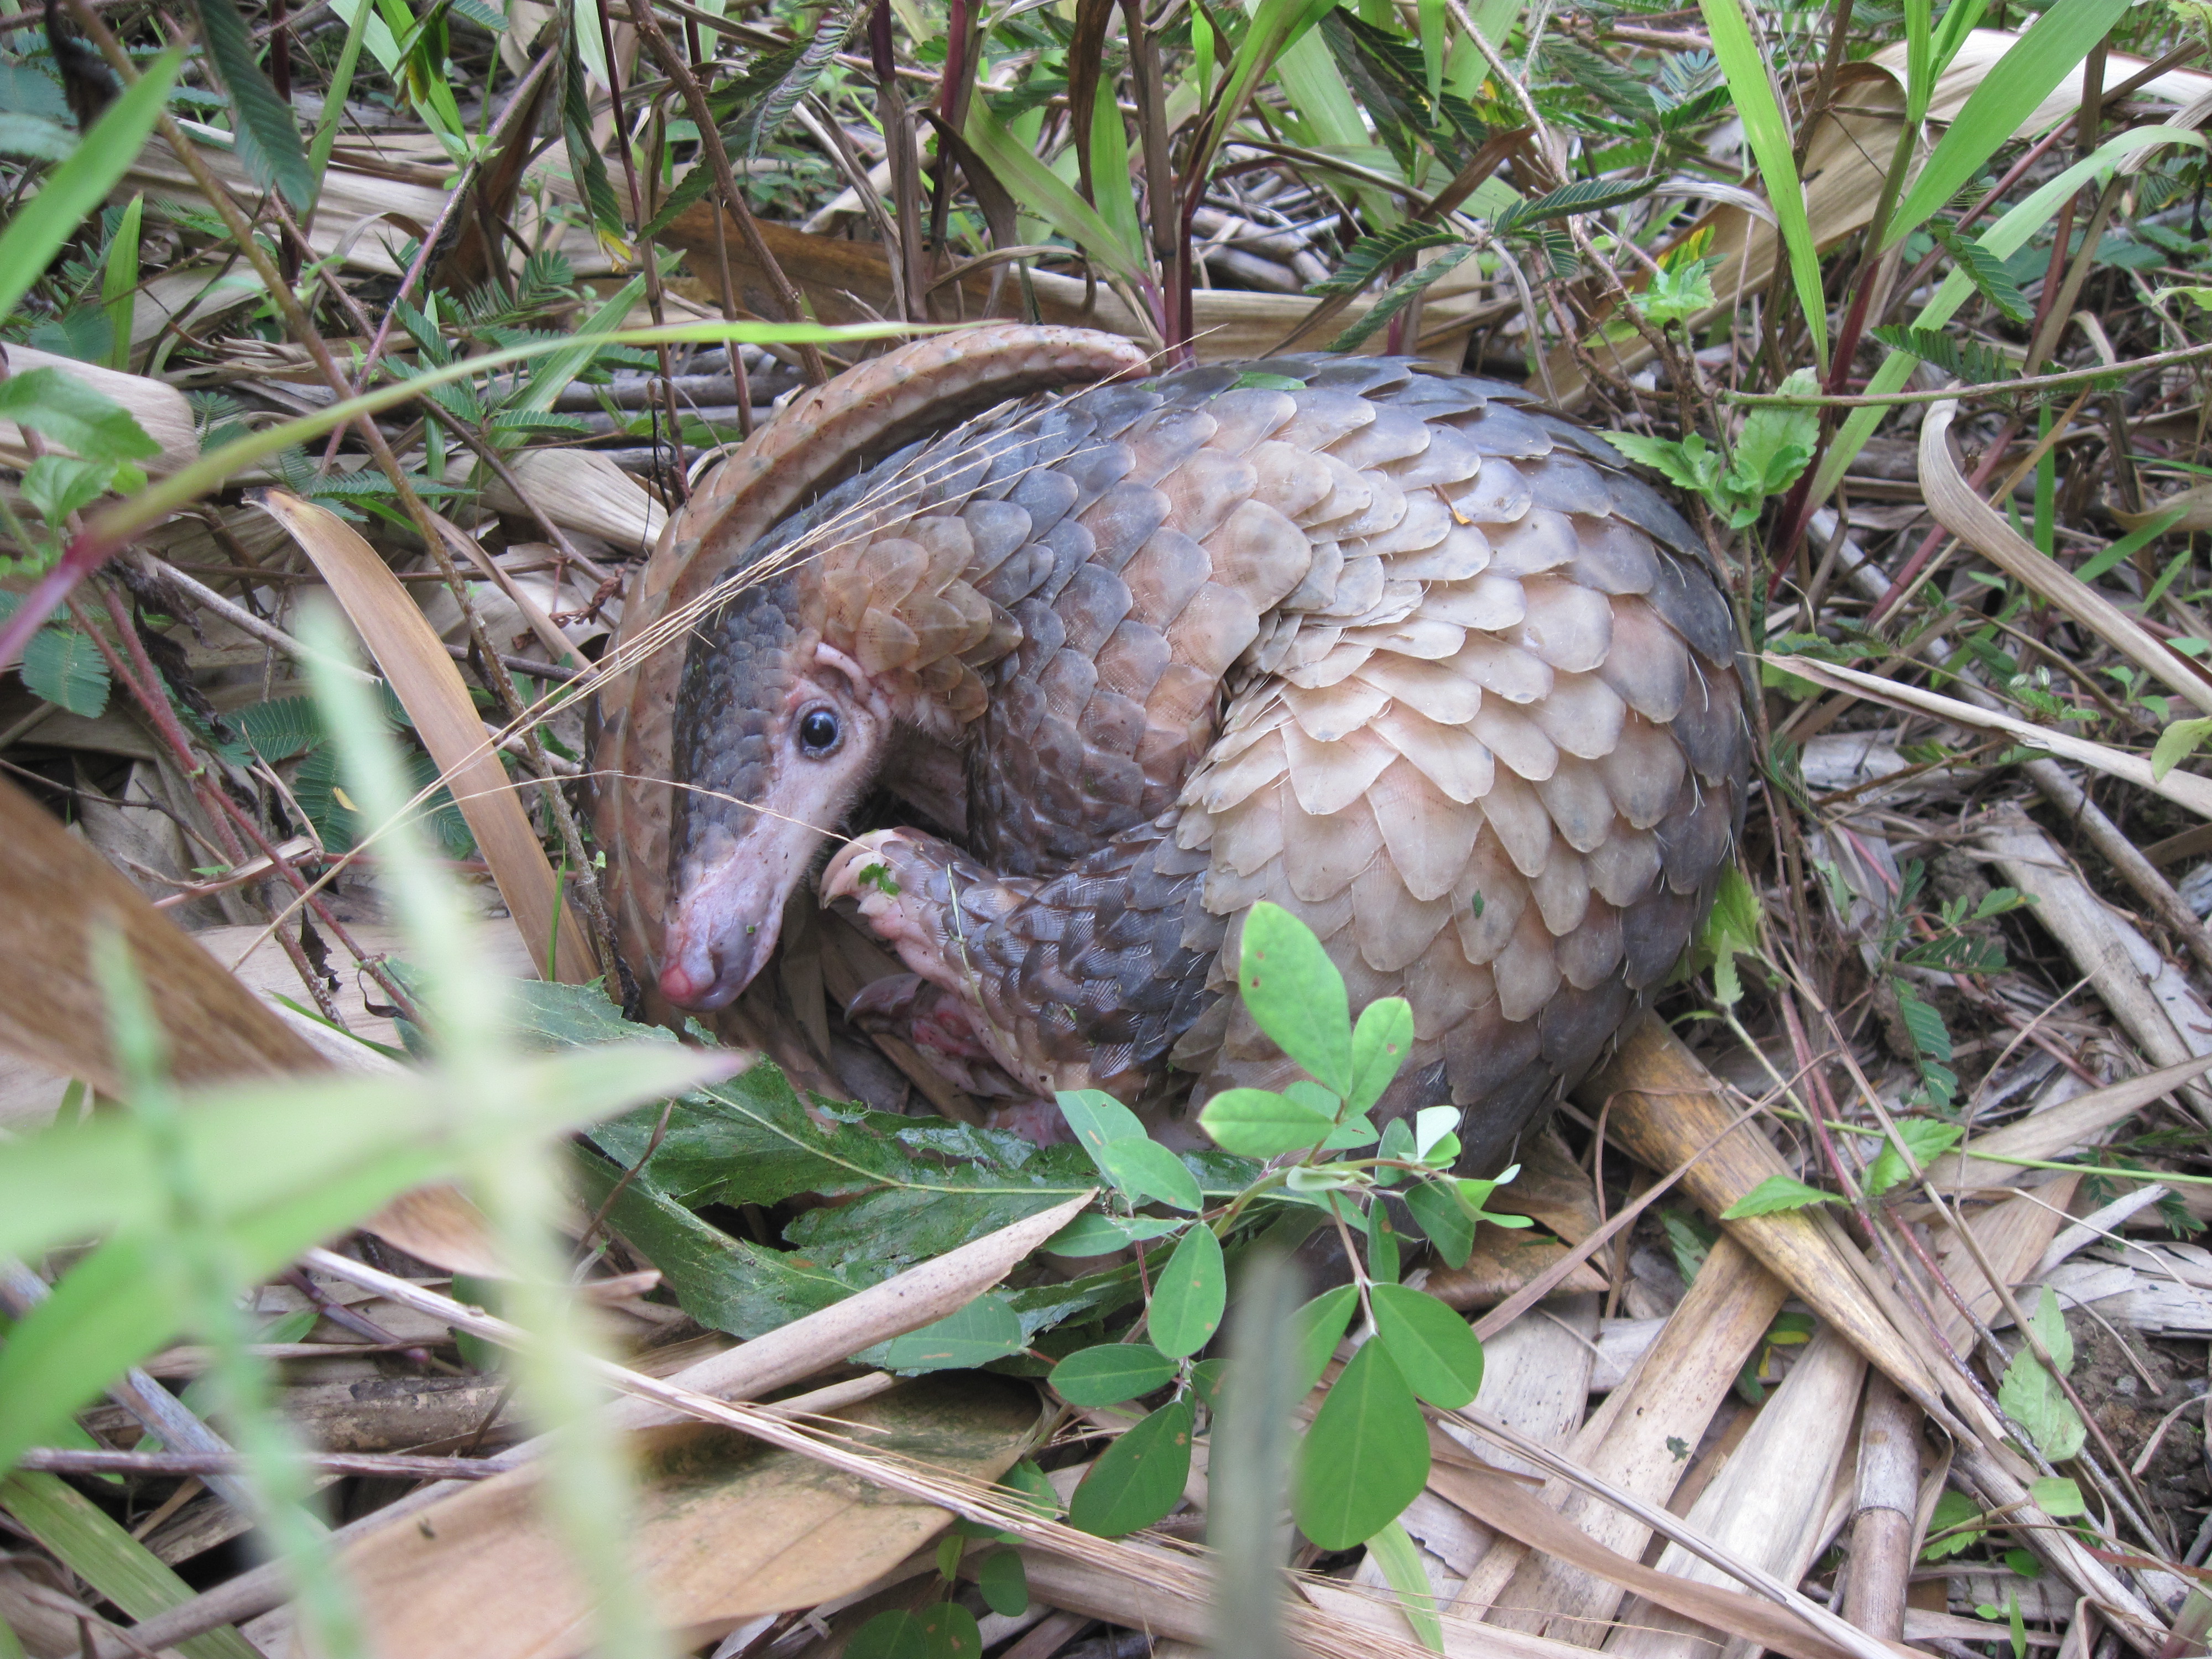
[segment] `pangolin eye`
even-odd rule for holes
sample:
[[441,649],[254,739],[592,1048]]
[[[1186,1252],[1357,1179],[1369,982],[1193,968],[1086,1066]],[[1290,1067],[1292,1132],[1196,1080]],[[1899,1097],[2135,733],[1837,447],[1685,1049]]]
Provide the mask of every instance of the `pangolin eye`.
[[842,739],[842,726],[836,714],[829,708],[818,707],[805,712],[799,719],[797,727],[798,744],[802,753],[811,758],[823,758],[835,751]]

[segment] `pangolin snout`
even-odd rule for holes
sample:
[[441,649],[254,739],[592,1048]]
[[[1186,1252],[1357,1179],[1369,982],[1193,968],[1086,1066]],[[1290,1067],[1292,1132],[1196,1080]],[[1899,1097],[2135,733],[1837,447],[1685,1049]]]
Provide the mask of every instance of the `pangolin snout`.
[[770,860],[750,855],[742,842],[717,859],[688,861],[667,916],[659,989],[676,1006],[702,1012],[720,1009],[735,1000],[767,963],[776,944],[787,884]]

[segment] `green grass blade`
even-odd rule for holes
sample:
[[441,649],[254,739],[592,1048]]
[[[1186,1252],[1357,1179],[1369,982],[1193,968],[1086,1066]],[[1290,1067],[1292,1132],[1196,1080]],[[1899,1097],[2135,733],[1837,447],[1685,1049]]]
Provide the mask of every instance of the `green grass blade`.
[[1784,243],[1796,292],[1811,332],[1816,361],[1825,370],[1828,351],[1826,303],[1818,254],[1788,129],[1776,98],[1765,61],[1755,42],[1739,0],[1699,0],[1714,48],[1744,126],[1747,143],[1760,173]]
[[2125,12],[2130,0],[2057,0],[1984,76],[1952,123],[1882,234],[1881,247],[1893,246],[1965,186],[2068,75],[2073,73]]
[[1145,281],[1144,263],[1135,250],[1123,243],[1106,220],[1014,137],[990,110],[987,100],[980,96],[970,99],[963,137],[1025,211],[1042,221],[1113,273],[1134,284]]
[[[2056,214],[2058,206],[2091,179],[2104,176],[2128,155],[2156,144],[2183,143],[2205,148],[2203,136],[2185,128],[2160,126],[2138,128],[2114,136],[2089,157],[2061,173],[2002,216],[1978,240],[1979,246],[2002,261],[2015,252]],[[1889,410],[1880,405],[1851,409],[1832,443],[1811,490],[1810,500],[1823,501],[1831,494]],[[1917,327],[1941,328],[1975,290],[1966,273],[1954,270],[1911,325]],[[1901,390],[1919,361],[1906,353],[1893,351],[1884,360],[1864,389],[1869,395],[1884,395]]]
[[[191,1600],[193,1589],[94,1503],[54,1474],[21,1471],[0,1483],[0,1505],[78,1577],[138,1622]],[[253,1659],[256,1650],[232,1628],[225,1626],[179,1644],[190,1659]]]
[[326,94],[325,108],[309,147],[308,164],[318,197],[327,167],[374,11],[368,0],[358,0]]
[[135,293],[139,282],[141,228],[144,198],[142,191],[125,209],[109,246],[102,281],[102,301],[111,325],[110,366],[122,371],[129,368]]
[[137,157],[161,112],[181,61],[181,52],[173,50],[144,66],[139,82],[118,98],[68,159],[56,167],[37,195],[17,209],[0,237],[0,318],[10,314],[52,258],[102,203]]
[[1932,95],[1935,78],[1932,33],[1931,0],[1907,0],[1905,6],[1907,51],[1906,100],[1906,125],[1915,129],[1924,120]]

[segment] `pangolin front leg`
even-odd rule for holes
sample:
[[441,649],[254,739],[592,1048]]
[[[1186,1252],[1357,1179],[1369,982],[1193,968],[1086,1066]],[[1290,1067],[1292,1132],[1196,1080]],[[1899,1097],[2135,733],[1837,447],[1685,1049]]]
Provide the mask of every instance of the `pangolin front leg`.
[[1206,980],[1220,947],[1224,925],[1201,904],[1204,859],[1176,849],[1167,821],[1125,832],[1064,874],[1044,879],[1000,875],[949,843],[911,829],[878,830],[847,844],[824,870],[819,889],[824,903],[848,899],[911,971],[955,1002],[992,1058],[1024,1088],[1047,1100],[1060,1090],[1097,1087],[1135,1101],[1156,1083],[1168,1050],[1212,999]]

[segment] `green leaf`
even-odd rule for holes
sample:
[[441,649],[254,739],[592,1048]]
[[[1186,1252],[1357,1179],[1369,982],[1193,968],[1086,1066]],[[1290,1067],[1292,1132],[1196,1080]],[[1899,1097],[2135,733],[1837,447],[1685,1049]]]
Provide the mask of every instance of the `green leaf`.
[[160,447],[126,409],[82,380],[52,366],[11,375],[0,383],[0,417],[35,430],[84,459],[94,461],[143,460],[160,454]]
[[1012,1549],[995,1550],[983,1555],[976,1565],[975,1580],[986,1605],[994,1613],[1007,1618],[1018,1618],[1027,1612],[1030,1601],[1024,1565],[1018,1553]]
[[1493,222],[1493,231],[1502,235],[1537,223],[1573,215],[1594,212],[1639,198],[1656,187],[1658,179],[1635,180],[1587,179],[1576,181],[1534,198],[1516,203]]
[[1050,1373],[1051,1386],[1072,1406],[1097,1408],[1119,1405],[1164,1388],[1177,1374],[1177,1364],[1149,1343],[1110,1343],[1079,1350],[1060,1361]]
[[924,1633],[928,1659],[980,1659],[981,1644],[980,1629],[973,1613],[957,1601],[946,1601],[927,1607],[918,1614]]
[[1423,1180],[1408,1186],[1402,1195],[1416,1225],[1431,1242],[1443,1264],[1455,1269],[1464,1267],[1471,1253],[1475,1234],[1475,1224],[1448,1190],[1434,1181]]
[[1433,1296],[1398,1285],[1377,1284],[1370,1291],[1376,1332],[1407,1384],[1423,1399],[1441,1408],[1457,1409],[1471,1403],[1480,1390],[1485,1360],[1481,1345],[1465,1319]]
[[[1741,496],[1752,500],[1779,494],[1793,484],[1809,462],[1819,433],[1819,414],[1814,408],[1766,407],[1756,408],[1747,419],[1731,459],[1729,478]],[[1809,370],[1800,369],[1784,379],[1776,389],[1783,394],[1813,394],[1820,391],[1817,377]]]
[[1252,1088],[1223,1090],[1207,1100],[1199,1116],[1200,1126],[1225,1151],[1245,1157],[1264,1158],[1319,1146],[1336,1127],[1334,1115],[1283,1094]]
[[1401,996],[1377,999],[1362,1010],[1352,1033],[1350,1085],[1345,1103],[1349,1113],[1364,1113],[1378,1100],[1401,1068],[1415,1037],[1414,1024],[1410,1005]]
[[1024,211],[1042,221],[1110,271],[1135,285],[1147,280],[1142,247],[1126,247],[1105,219],[1002,124],[983,97],[969,98],[963,137]]
[[1308,287],[1308,295],[1316,297],[1357,295],[1389,266],[1429,248],[1460,245],[1463,240],[1455,233],[1409,221],[1384,232],[1361,236],[1346,253],[1336,271],[1323,281]]
[[1395,1520],[1367,1540],[1369,1549],[1396,1597],[1401,1611],[1423,1644],[1439,1656],[1446,1652],[1443,1628],[1435,1595],[1419,1553],[1401,1524]]
[[1432,284],[1453,270],[1474,252],[1471,246],[1462,246],[1443,253],[1407,274],[1380,295],[1363,317],[1339,334],[1328,348],[1330,352],[1340,354],[1356,352]]
[[[1963,1137],[1962,1127],[1925,1118],[1906,1118],[1894,1121],[1899,1137],[1912,1153],[1914,1164],[1924,1170],[1930,1161],[1946,1152]],[[1882,1150],[1867,1172],[1863,1186],[1869,1197],[1881,1195],[1911,1178],[1911,1173],[1893,1144],[1885,1141]]]
[[2031,1501],[2055,1520],[2087,1514],[2087,1507],[2076,1481],[2062,1476],[2039,1478],[2030,1484],[2029,1493]]
[[50,453],[37,458],[25,471],[21,484],[21,493],[49,526],[60,530],[70,513],[80,510],[109,492],[143,487],[144,475],[139,469],[126,463],[82,460],[64,453]]
[[117,98],[67,159],[49,174],[36,196],[14,205],[0,238],[0,317],[10,316],[54,257],[100,209],[112,190],[132,165],[161,113],[182,60],[181,50],[173,50],[143,65],[139,81]]
[[1966,1527],[1984,1514],[1980,1506],[1960,1492],[1947,1490],[1940,1496],[1929,1522],[1929,1531],[1931,1540],[1923,1549],[1920,1559],[1924,1562],[1933,1562],[1957,1554],[1978,1542],[1984,1534],[1980,1529],[1959,1531],[1948,1538],[1936,1535]]
[[1090,1155],[1101,1172],[1133,1203],[1152,1198],[1191,1213],[1203,1208],[1203,1198],[1195,1178],[1171,1151],[1151,1140],[1133,1113],[1102,1091],[1062,1091],[1056,1098],[1079,1145]]
[[2184,760],[2196,753],[2212,735],[2212,716],[2175,720],[2162,730],[2154,747],[2150,762],[2154,779],[2160,781]]
[[[2126,12],[2130,0],[2057,0],[1978,82],[1881,234],[1881,249],[1891,248],[1964,188],[2061,82],[2074,72]],[[1707,0],[1711,3],[1734,3],[1734,0]]]
[[[194,1593],[189,1585],[94,1503],[57,1475],[20,1471],[0,1482],[0,1505],[74,1573],[136,1620],[143,1620],[189,1601]],[[231,1628],[224,1627],[178,1644],[189,1659],[251,1659],[258,1651]]]
[[250,29],[233,0],[197,0],[207,52],[231,99],[235,154],[258,185],[280,192],[296,211],[304,213],[314,199],[314,179],[291,107],[280,97],[256,61]]
[[1826,308],[1818,247],[1809,220],[1790,131],[1776,98],[1765,57],[1755,43],[1740,0],[1699,0],[1714,52],[1723,69],[1753,157],[1775,214],[1787,253],[1797,302],[1812,335],[1816,363],[1825,370],[1828,356]]
[[2030,320],[2030,306],[2007,264],[1983,246],[1978,239],[1962,236],[1949,225],[1940,223],[1929,227],[1935,240],[1950,254],[1958,269],[1966,274],[1975,289],[2010,321],[2024,324]]
[[1804,1209],[1816,1205],[1842,1203],[1841,1199],[1789,1176],[1778,1174],[1766,1178],[1720,1215],[1723,1222]]
[[1305,1303],[1294,1317],[1295,1351],[1300,1369],[1295,1395],[1302,1399],[1319,1381],[1344,1337],[1358,1305],[1357,1286],[1346,1285],[1335,1287]]
[[1137,1242],[1145,1242],[1176,1232],[1188,1223],[1179,1219],[1144,1216],[1120,1217],[1085,1212],[1047,1243],[1043,1249],[1049,1253],[1079,1258],[1111,1254]]
[[867,1620],[853,1636],[844,1649],[848,1659],[931,1659],[928,1639],[921,1618],[913,1612],[901,1609],[880,1613]]
[[1189,1228],[1155,1281],[1148,1313],[1148,1329],[1158,1351],[1170,1358],[1182,1358],[1202,1348],[1218,1329],[1225,1307],[1225,1272],[1221,1244],[1211,1228],[1201,1224]]
[[[2000,1384],[1997,1402],[2008,1416],[2019,1424],[2045,1457],[2055,1464],[2077,1455],[2087,1439],[2086,1426],[2055,1378],[2025,1346],[2008,1364]],[[2073,1345],[2055,1293],[2048,1285],[2042,1286],[2038,1308],[2029,1319],[2035,1334],[2063,1374],[2073,1367]]]
[[1293,1510],[1299,1528],[1324,1550],[1348,1549],[1364,1542],[1403,1513],[1425,1485],[1431,1464],[1426,1424],[1412,1390],[1380,1340],[1370,1340],[1359,1349],[1331,1388],[1299,1449],[1293,1484]]
[[1246,1006],[1262,1032],[1315,1079],[1340,1097],[1350,1093],[1352,1026],[1344,980],[1310,927],[1279,906],[1262,901],[1247,912],[1242,936],[1238,983]]
[[951,1369],[973,1369],[1022,1351],[1027,1343],[1021,1322],[1002,1293],[988,1291],[945,1318],[890,1341],[886,1347],[885,1368],[902,1373]]
[[1097,1459],[1072,1495],[1067,1522],[1077,1528],[1102,1537],[1118,1537],[1154,1523],[1169,1514],[1180,1501],[1190,1472],[1194,1406],[1187,1397],[1158,1408],[1116,1438]]
[[19,667],[25,685],[36,695],[84,718],[96,718],[105,710],[111,684],[106,664],[93,639],[75,629],[44,628],[33,634]]
[[108,246],[102,275],[101,300],[107,313],[112,343],[108,366],[122,371],[129,370],[135,292],[139,283],[140,246],[144,198],[141,191],[125,206]]

